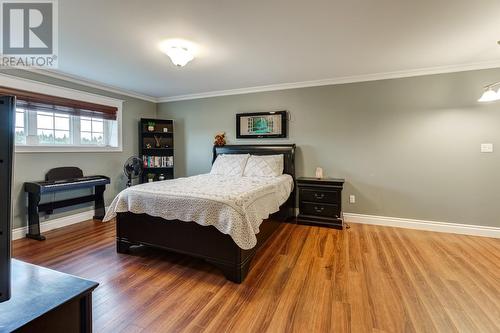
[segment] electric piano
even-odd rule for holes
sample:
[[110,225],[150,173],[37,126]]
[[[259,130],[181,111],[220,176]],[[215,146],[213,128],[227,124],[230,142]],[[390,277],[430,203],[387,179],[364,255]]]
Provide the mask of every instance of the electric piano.
[[[26,237],[38,240],[44,240],[45,238],[40,232],[39,213],[44,212],[51,215],[55,209],[66,207],[88,202],[94,201],[95,211],[94,219],[102,220],[105,214],[104,197],[105,186],[110,183],[110,178],[106,176],[83,176],[82,170],[76,167],[62,167],[53,169],[47,173],[44,181],[34,182],[26,182],[24,185],[25,190],[28,194],[28,215],[29,229]],[[85,188],[94,188],[93,194],[62,200],[49,202],[40,204],[41,196],[45,194],[78,189],[83,189]]]

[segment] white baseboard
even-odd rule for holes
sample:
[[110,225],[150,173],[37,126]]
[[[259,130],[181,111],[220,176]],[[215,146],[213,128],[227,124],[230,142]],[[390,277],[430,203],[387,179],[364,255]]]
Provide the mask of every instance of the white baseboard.
[[[496,238],[500,238],[500,227],[481,226],[443,222],[421,220],[402,218],[370,215],[351,213],[343,213],[346,222],[394,227],[421,230],[439,232],[452,233]],[[50,220],[40,223],[41,232],[46,232],[55,229],[86,221],[92,219],[94,214],[94,210],[90,210],[84,212]],[[15,240],[25,237],[28,227],[21,227],[12,230],[12,239]]]
[[[94,209],[87,211],[71,215],[53,219],[43,222],[41,220],[40,225],[41,233],[78,223],[90,220],[94,217]],[[24,238],[28,231],[28,226],[17,228],[12,230],[12,240]]]
[[431,221],[401,218],[369,215],[350,213],[344,213],[344,220],[349,223],[353,223],[368,224],[384,226],[404,228],[440,232],[479,236],[496,238],[500,238],[500,227],[481,226]]

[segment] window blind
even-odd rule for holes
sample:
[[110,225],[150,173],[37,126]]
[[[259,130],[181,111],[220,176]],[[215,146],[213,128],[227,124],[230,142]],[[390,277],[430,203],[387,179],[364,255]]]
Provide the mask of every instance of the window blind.
[[116,107],[92,103],[54,96],[4,87],[0,87],[0,95],[12,95],[17,97],[17,106],[27,108],[31,110],[46,112],[51,112],[77,116],[82,116],[112,120],[116,120],[118,110]]

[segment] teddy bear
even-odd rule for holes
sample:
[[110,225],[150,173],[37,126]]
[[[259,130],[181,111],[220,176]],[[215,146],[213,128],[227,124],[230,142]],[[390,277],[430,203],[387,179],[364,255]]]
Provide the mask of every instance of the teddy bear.
[[214,145],[217,146],[224,146],[226,143],[225,132],[219,132],[221,133],[217,133],[214,138]]

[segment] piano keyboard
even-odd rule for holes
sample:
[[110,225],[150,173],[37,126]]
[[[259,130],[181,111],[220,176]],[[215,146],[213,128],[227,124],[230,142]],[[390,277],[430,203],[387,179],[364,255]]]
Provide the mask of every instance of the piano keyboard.
[[95,186],[101,185],[105,185],[110,183],[110,179],[105,176],[87,176],[89,177],[76,178],[60,180],[51,181],[31,182],[25,184],[25,191],[33,193],[40,193],[40,194],[58,191],[62,191],[75,189],[88,188]]
[[[39,213],[44,212],[51,215],[55,209],[77,205],[93,201],[95,213],[94,219],[101,219],[105,216],[104,199],[104,193],[106,185],[111,183],[109,177],[103,176],[90,176],[84,177],[81,169],[74,167],[63,167],[51,169],[46,176],[47,181],[31,182],[24,183],[24,188],[28,195],[28,219],[29,231],[26,237],[38,240],[45,240],[44,236],[40,234],[40,228]],[[88,194],[76,197],[55,201],[40,203],[43,194],[84,188],[93,189],[92,194]]]
[[70,181],[54,181],[53,183],[47,184],[40,184],[44,187],[52,188],[53,187],[59,187],[70,186],[75,184],[94,183],[99,183],[105,181],[106,181],[106,179],[98,178],[92,178],[94,179],[83,180],[85,179],[80,180]]

